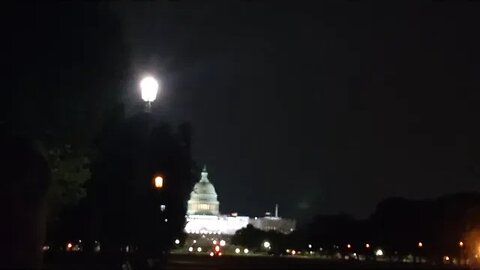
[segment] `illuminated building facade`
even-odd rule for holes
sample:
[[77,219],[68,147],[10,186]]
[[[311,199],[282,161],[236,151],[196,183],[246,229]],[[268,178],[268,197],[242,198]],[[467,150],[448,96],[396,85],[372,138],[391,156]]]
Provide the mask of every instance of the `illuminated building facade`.
[[238,230],[245,227],[249,224],[263,230],[275,230],[284,233],[289,233],[295,229],[295,221],[283,219],[278,217],[278,206],[276,209],[276,217],[249,218],[248,216],[241,216],[233,215],[229,216],[220,214],[219,209],[219,203],[217,194],[213,185],[208,178],[208,172],[204,166],[200,180],[194,186],[189,198],[187,209],[185,232],[191,234],[205,234],[232,235]]

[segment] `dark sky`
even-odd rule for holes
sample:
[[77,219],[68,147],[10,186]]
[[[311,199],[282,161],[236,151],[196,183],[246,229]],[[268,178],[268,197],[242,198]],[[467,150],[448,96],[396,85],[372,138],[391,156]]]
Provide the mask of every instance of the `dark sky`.
[[[111,4],[124,23],[127,42],[131,46],[133,71],[138,78],[146,72],[154,73],[162,80],[163,88],[154,107],[157,116],[173,122],[190,121],[194,129],[194,158],[200,164],[206,163],[218,193],[222,212],[237,211],[242,214],[259,215],[279,204],[282,216],[305,217],[313,214],[346,212],[362,218],[371,213],[378,201],[389,196],[404,196],[410,198],[425,198],[458,191],[479,191],[480,180],[474,173],[479,160],[480,42],[480,5],[476,3],[453,3],[412,1],[405,4],[327,1],[314,5],[292,1],[279,4],[256,1],[236,1],[203,3],[183,1]],[[137,98],[138,89],[131,89],[130,100]]]

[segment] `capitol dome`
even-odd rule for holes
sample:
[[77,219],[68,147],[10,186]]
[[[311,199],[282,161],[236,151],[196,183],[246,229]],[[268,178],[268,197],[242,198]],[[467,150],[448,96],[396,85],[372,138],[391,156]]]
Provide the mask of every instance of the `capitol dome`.
[[208,178],[208,173],[205,166],[202,172],[200,181],[195,184],[193,190],[190,195],[190,199],[188,203],[187,215],[219,215],[219,203],[217,199],[217,195],[214,187]]

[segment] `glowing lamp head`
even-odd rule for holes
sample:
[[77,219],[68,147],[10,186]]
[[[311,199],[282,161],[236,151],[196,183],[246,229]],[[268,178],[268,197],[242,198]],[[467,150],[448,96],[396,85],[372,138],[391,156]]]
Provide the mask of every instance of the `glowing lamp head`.
[[418,246],[419,248],[423,247],[423,243],[422,242],[418,242]]
[[156,189],[161,189],[163,186],[163,177],[159,176],[156,176],[154,179],[154,185]]
[[141,95],[142,99],[146,102],[153,102],[156,98],[159,87],[157,80],[152,77],[145,77],[140,81]]
[[270,242],[266,241],[263,243],[264,248],[268,248],[266,249],[270,248],[271,245]]

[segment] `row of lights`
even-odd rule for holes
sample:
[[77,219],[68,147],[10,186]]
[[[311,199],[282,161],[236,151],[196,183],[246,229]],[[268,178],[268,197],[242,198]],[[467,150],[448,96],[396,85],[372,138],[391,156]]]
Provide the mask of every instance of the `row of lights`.
[[[418,242],[417,245],[420,249],[421,248],[423,247],[423,243],[422,242]],[[459,247],[463,247],[464,245],[463,241],[459,241]],[[348,244],[346,245],[348,249],[351,249],[352,247],[352,245],[350,244]],[[368,243],[366,243],[365,246],[366,248],[370,248],[370,244]],[[309,243],[309,248],[313,247],[310,244]]]
[[[241,249],[240,248],[236,248],[235,251],[236,254],[240,254],[241,253]],[[244,254],[248,254],[249,253],[249,249],[247,248],[246,247],[243,251]]]

